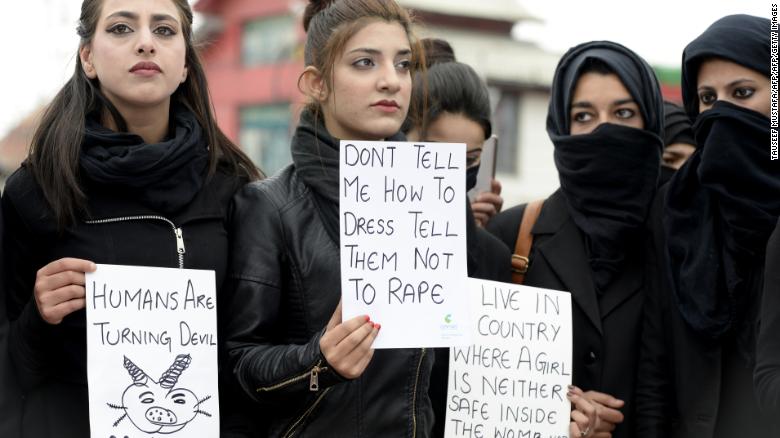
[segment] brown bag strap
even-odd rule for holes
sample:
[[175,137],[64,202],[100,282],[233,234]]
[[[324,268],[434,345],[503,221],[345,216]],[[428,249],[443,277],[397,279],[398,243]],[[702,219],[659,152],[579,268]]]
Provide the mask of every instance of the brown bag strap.
[[512,281],[516,284],[522,284],[530,262],[529,257],[530,252],[533,242],[533,236],[531,232],[535,223],[539,216],[544,202],[544,200],[537,200],[527,204],[522,217],[518,231],[518,235],[511,261],[512,271]]

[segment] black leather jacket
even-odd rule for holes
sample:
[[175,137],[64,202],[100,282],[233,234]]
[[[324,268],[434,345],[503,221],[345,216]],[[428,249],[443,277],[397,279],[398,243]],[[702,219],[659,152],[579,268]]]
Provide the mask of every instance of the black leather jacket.
[[258,402],[257,413],[265,417],[268,436],[327,437],[429,437],[433,415],[428,393],[429,379],[434,357],[429,349],[396,349],[376,350],[370,364],[361,377],[347,381],[330,369],[319,348],[319,340],[340,298],[339,247],[327,233],[312,190],[298,177],[293,164],[272,178],[247,186],[235,196],[233,254],[228,272],[227,299],[221,310],[230,319],[224,332],[229,365],[243,390]]

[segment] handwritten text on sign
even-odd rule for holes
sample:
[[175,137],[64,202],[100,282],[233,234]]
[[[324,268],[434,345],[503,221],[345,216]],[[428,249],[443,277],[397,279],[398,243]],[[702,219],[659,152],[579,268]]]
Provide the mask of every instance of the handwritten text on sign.
[[466,283],[465,168],[466,150],[464,144],[391,142],[342,141],[340,147],[340,229],[343,320],[366,313],[383,327],[373,346],[379,348],[442,347],[463,344],[467,331]]
[[106,265],[98,265],[97,270],[86,277],[87,336],[90,421],[92,438],[158,436],[162,434],[173,437],[213,437],[219,435],[219,419],[217,375],[217,343],[215,279],[213,271]]
[[568,437],[570,404],[566,398],[567,388],[571,382],[572,348],[571,302],[569,293],[469,278],[473,345],[465,348],[454,347],[450,351],[449,379],[447,402],[446,437],[537,438]]

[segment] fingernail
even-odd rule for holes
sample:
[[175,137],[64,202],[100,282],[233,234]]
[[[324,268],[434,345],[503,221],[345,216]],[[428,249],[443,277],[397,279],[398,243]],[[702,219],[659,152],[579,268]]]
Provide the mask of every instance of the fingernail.
[[370,316],[366,315],[365,317],[365,321],[368,322],[370,321]]
[[374,323],[374,327],[378,330],[381,329],[381,325],[377,323],[375,325]]
[[567,397],[573,397],[575,395],[572,391],[568,391],[567,393]]
[[575,388],[576,387],[572,385],[568,385],[568,389],[571,391],[573,391]]

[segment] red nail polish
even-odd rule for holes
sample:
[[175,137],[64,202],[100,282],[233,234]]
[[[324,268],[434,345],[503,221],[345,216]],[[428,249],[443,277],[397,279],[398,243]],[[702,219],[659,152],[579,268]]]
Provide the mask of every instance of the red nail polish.
[[370,320],[370,318],[367,314],[365,317],[366,322],[369,322]]
[[374,326],[378,331],[381,327],[381,325],[377,323],[375,323]]

